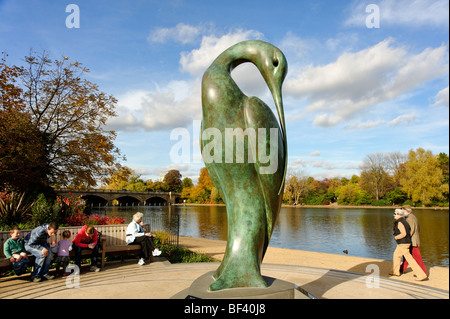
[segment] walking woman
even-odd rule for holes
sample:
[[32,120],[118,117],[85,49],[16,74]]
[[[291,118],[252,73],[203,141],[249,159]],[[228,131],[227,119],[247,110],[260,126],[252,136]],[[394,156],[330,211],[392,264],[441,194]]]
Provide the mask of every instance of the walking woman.
[[140,259],[138,263],[140,265],[145,265],[145,259],[149,259],[151,255],[155,256],[159,256],[162,252],[155,248],[151,237],[156,237],[150,233],[146,233],[143,227],[142,222],[143,214],[139,212],[133,215],[133,220],[128,226],[126,232],[126,241],[128,245],[133,244],[138,244],[141,246]]
[[393,234],[397,244],[396,248],[393,255],[393,269],[391,275],[396,276],[400,276],[400,268],[402,260],[402,257],[404,257],[411,267],[413,271],[416,278],[415,280],[421,281],[427,278],[426,274],[414,259],[410,253],[409,249],[412,243],[410,233],[410,227],[404,216],[404,212],[400,209],[396,209],[394,215]]

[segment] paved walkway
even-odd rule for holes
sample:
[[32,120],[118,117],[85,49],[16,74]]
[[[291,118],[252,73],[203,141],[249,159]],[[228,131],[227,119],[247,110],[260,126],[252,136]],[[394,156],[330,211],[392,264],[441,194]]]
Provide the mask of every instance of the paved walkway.
[[[81,298],[86,299],[139,299],[143,298],[154,299],[167,299],[190,286],[193,281],[207,272],[217,269],[219,263],[172,264],[162,258],[158,258],[155,262],[142,266],[137,265],[136,260],[109,262],[101,272],[93,273],[83,269],[80,277],[79,288],[67,288],[66,283],[67,278],[59,278],[49,281],[43,281],[39,283],[33,283],[29,281],[29,275],[18,277],[9,277],[0,279],[0,298],[49,299]],[[294,283],[315,298],[338,299],[409,299],[413,298],[426,299],[449,299],[448,291],[387,278],[379,278],[379,288],[368,288],[367,284],[368,276],[357,273],[303,266],[272,264],[263,264],[261,274]]]
[[[399,277],[388,277],[392,261],[363,258],[346,255],[337,255],[269,247],[262,266],[262,275],[293,283],[310,297],[329,299],[449,299],[449,269],[442,267],[433,267],[429,269],[430,279],[426,281],[415,282],[411,271]],[[28,275],[0,278],[0,299],[12,299],[16,298],[29,299],[51,299],[55,298],[80,299],[169,299],[181,291],[190,287],[193,281],[206,273],[218,269],[219,262],[209,263],[171,264],[163,258],[154,257],[155,262],[140,267],[135,259],[122,262],[107,262],[105,268],[100,273],[90,273],[87,266],[82,269],[78,288],[67,288],[66,277],[38,283],[31,283]],[[218,260],[222,260],[226,242],[222,241],[185,237],[180,237],[180,244],[194,251],[209,254]],[[379,271],[380,277],[373,277],[374,267]]]

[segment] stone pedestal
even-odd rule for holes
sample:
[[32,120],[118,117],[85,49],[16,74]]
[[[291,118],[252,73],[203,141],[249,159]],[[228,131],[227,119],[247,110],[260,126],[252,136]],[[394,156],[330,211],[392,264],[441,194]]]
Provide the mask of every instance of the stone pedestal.
[[285,281],[270,277],[264,276],[263,277],[267,284],[268,288],[240,288],[226,289],[218,291],[208,291],[209,286],[214,282],[213,274],[214,270],[201,276],[194,281],[189,288],[181,291],[172,297],[171,299],[184,299],[189,298],[212,299],[311,299],[296,289],[294,284]]

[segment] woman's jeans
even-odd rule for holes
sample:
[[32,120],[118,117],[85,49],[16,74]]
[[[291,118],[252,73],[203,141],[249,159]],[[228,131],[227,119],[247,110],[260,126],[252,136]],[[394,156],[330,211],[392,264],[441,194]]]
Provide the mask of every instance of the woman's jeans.
[[75,263],[81,270],[81,257],[82,251],[83,249],[87,249],[92,251],[91,260],[91,266],[97,266],[98,253],[99,247],[98,249],[98,244],[92,249],[85,247],[87,248],[77,246],[74,244],[71,246],[74,248],[72,248],[75,253]]
[[49,270],[52,259],[52,253],[50,248],[47,248],[48,252],[48,256],[44,256],[42,252],[42,249],[38,249],[31,247],[27,244],[24,245],[25,250],[32,254],[35,258],[35,262],[32,273],[31,274],[31,278],[40,277],[42,277],[48,275]]

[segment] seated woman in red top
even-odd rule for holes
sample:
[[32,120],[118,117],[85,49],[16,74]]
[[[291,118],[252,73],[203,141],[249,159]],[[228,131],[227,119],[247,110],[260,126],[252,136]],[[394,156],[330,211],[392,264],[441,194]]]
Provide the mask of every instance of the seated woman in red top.
[[84,225],[79,231],[72,242],[73,242],[73,249],[75,253],[75,264],[81,268],[81,257],[82,249],[90,249],[92,250],[90,271],[94,271],[97,272],[101,269],[97,267],[98,251],[98,233],[96,229],[91,225]]

